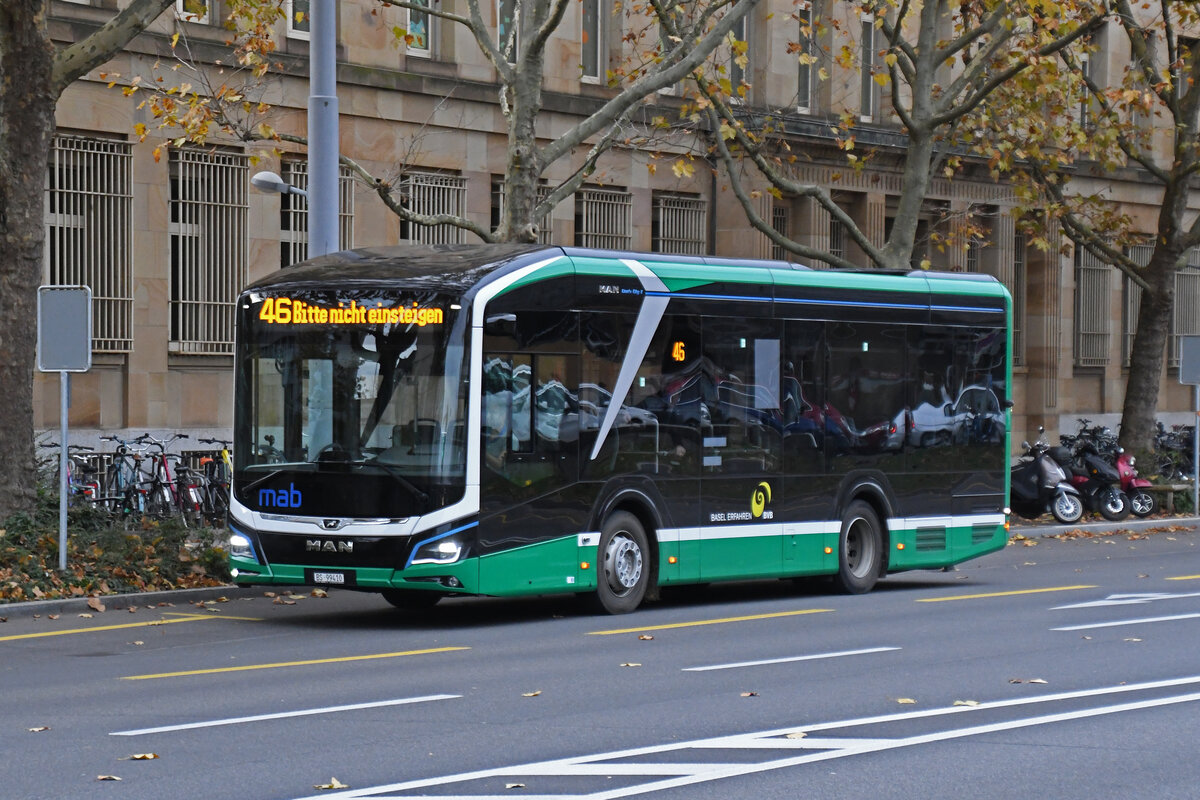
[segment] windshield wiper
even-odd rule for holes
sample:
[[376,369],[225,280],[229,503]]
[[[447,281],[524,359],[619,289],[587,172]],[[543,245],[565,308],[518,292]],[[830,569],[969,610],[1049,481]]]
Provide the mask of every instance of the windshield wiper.
[[367,467],[377,468],[385,472],[414,497],[424,505],[428,503],[429,496],[402,474],[393,466],[374,460],[360,460],[348,462],[348,466]]

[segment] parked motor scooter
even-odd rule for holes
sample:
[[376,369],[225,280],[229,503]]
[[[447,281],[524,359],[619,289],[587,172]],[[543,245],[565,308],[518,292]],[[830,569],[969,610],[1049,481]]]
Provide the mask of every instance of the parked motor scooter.
[[1109,521],[1121,521],[1130,515],[1130,500],[1121,488],[1121,477],[1116,467],[1108,462],[1092,441],[1080,438],[1073,453],[1065,447],[1052,448],[1050,454],[1058,464],[1070,473],[1069,481],[1079,492],[1086,508],[1091,511],[1096,511]]
[[1118,448],[1114,466],[1120,475],[1121,487],[1122,491],[1128,496],[1130,509],[1135,516],[1146,517],[1154,513],[1157,509],[1157,502],[1155,496],[1147,490],[1153,484],[1147,479],[1139,477],[1135,466],[1136,462],[1135,457],[1125,452],[1123,448]]
[[1026,452],[1011,471],[1011,491],[1010,506],[1013,512],[1028,519],[1035,519],[1048,511],[1062,524],[1072,524],[1079,521],[1084,511],[1083,502],[1078,490],[1068,482],[1067,472],[1049,455],[1047,443],[1040,440],[1031,445],[1027,442],[1023,443]]

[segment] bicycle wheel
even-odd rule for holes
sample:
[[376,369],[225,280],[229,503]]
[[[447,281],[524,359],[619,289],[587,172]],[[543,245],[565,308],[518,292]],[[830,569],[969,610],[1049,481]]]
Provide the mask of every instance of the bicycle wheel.
[[145,514],[154,519],[164,520],[174,514],[174,504],[172,494],[169,487],[165,484],[158,482],[153,482],[147,488],[145,495]]

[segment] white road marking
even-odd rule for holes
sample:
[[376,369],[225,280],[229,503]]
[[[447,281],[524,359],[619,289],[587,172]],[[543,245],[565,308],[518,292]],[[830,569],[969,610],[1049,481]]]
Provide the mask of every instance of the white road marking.
[[721,670],[784,663],[823,659],[883,652],[900,650],[902,648],[889,646],[871,648],[789,657],[705,666],[683,668],[682,671],[697,672]]
[[[645,783],[589,793],[521,794],[521,798],[540,800],[576,798],[580,800],[611,800],[700,783],[892,749],[1149,708],[1200,701],[1200,692],[1094,707],[897,738],[808,738],[811,731],[845,728],[950,714],[976,713],[982,710],[1200,684],[1200,675],[1182,678],[981,703],[975,706],[955,706],[792,727],[506,767],[311,796],[301,800],[346,800],[350,798],[466,800],[511,800],[513,794],[409,794],[414,790],[499,778],[611,775],[658,777]],[[733,748],[787,751],[819,749],[819,751],[753,763],[612,763],[620,759],[687,750],[726,749]],[[779,738],[803,734],[802,738]]]
[[1110,627],[1173,621],[1187,619],[1200,618],[1200,613],[1186,614],[1105,622],[1052,628],[1053,631],[1071,631]]
[[443,694],[345,705],[241,717],[123,731],[109,732],[113,736],[134,736],[246,723],[295,717],[316,715],[427,702],[440,700],[461,698],[461,695]]
[[1153,593],[1115,594],[1109,595],[1107,599],[1059,606],[1050,609],[1056,610],[1140,604],[1161,600],[1176,599],[1194,597],[1200,597],[1200,592],[1193,593]]

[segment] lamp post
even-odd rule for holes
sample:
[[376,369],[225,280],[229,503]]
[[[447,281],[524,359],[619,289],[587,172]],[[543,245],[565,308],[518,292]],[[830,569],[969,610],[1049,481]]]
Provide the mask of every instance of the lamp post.
[[308,198],[309,230],[308,253],[310,258],[338,251],[338,155],[339,151],[338,104],[336,93],[336,31],[337,27],[336,0],[310,0],[310,92],[308,104],[308,145],[309,171]]

